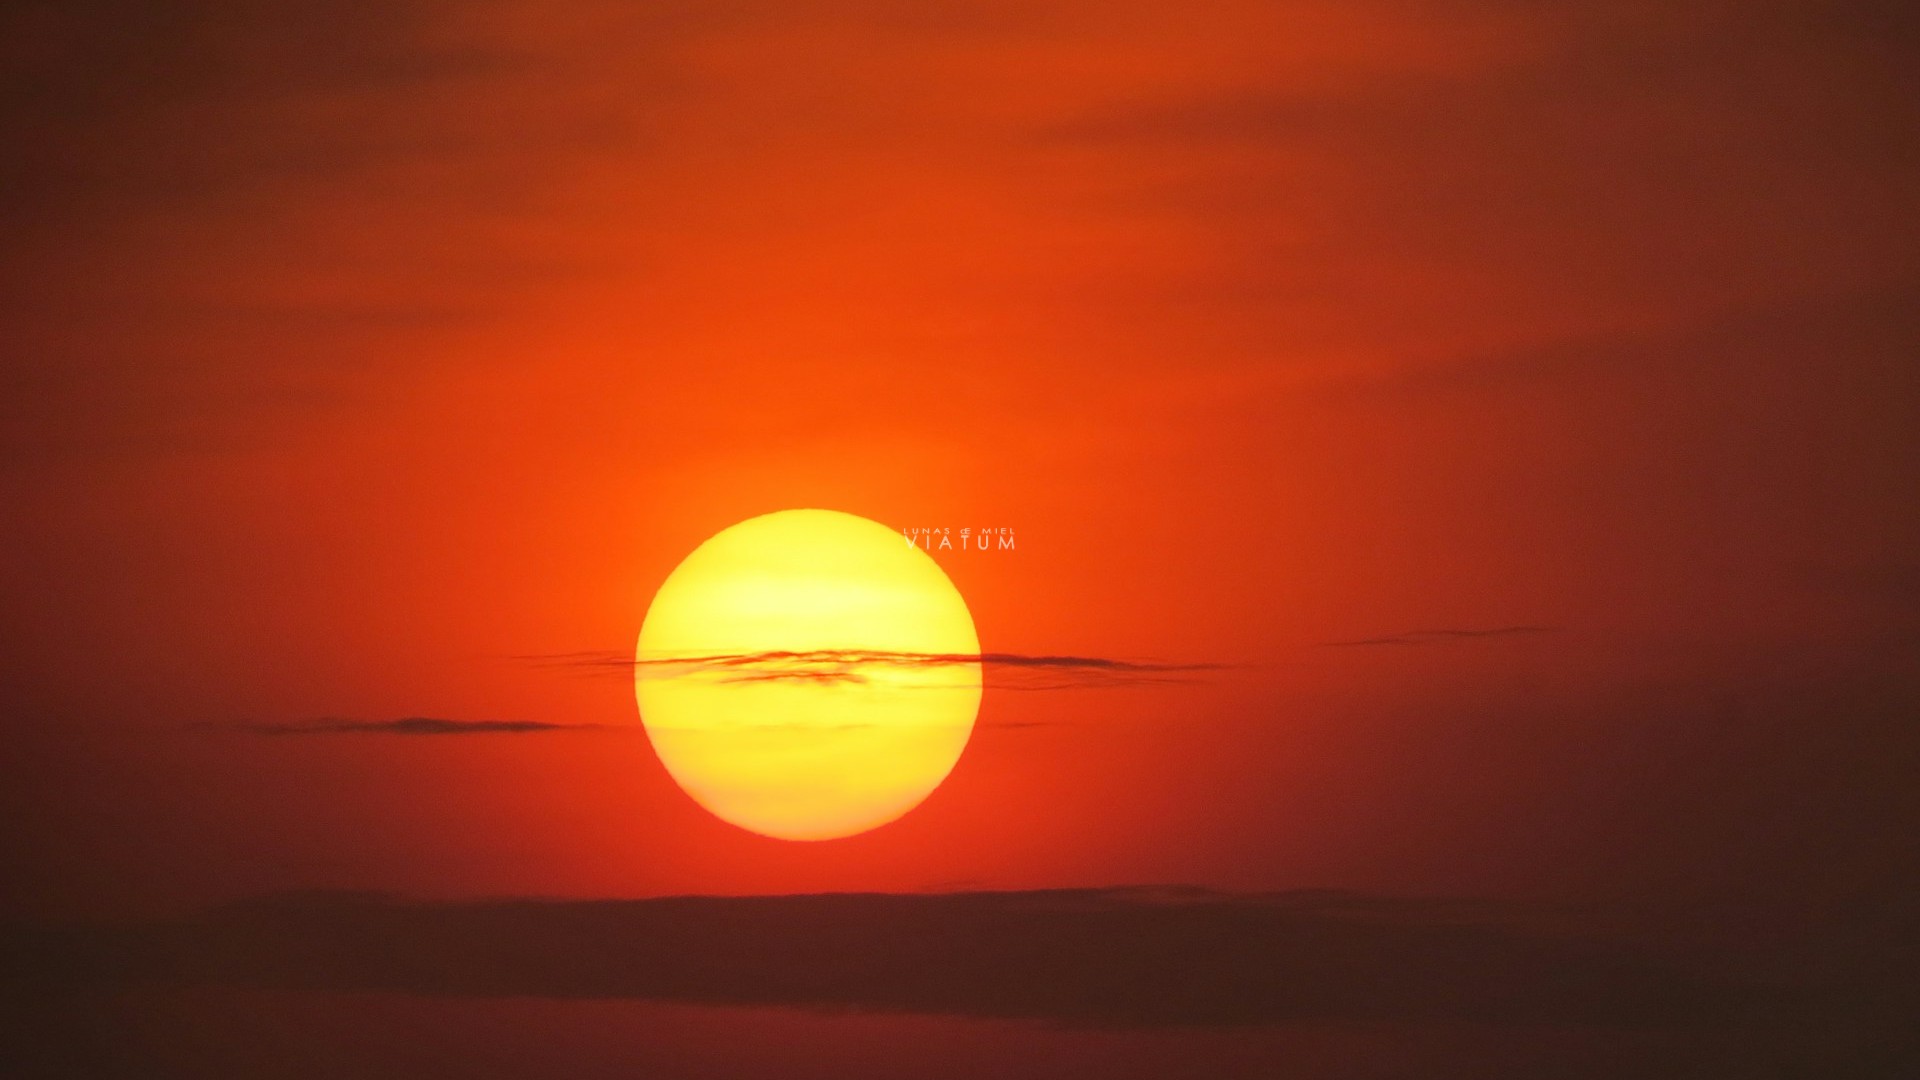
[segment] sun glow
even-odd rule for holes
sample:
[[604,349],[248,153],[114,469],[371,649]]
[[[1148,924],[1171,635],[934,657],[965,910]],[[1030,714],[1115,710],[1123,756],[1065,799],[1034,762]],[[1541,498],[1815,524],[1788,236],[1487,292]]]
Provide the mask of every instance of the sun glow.
[[970,737],[981,695],[979,644],[967,604],[938,565],[893,529],[847,513],[809,509],[771,513],[727,528],[698,547],[664,580],[649,609],[636,648],[636,694],[647,735],[668,772],[693,799],[720,818],[756,833],[789,840],[821,840],[853,835],[895,820],[925,799],[948,776]]

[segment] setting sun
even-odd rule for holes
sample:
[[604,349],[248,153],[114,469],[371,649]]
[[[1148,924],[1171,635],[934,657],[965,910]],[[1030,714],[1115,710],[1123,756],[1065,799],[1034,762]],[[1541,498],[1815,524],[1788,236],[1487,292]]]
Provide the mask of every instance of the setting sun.
[[894,530],[854,515],[824,510],[789,510],[757,517],[721,531],[690,554],[659,587],[640,632],[636,655],[636,693],[648,737],[674,780],[701,805],[726,821],[768,837],[818,841],[857,834],[894,820],[922,801],[950,772],[969,738],[981,695],[978,639],[966,603],[941,569]]
[[531,1080],[698,1076],[743,1080],[1304,1080],[1920,1076],[1920,164],[1920,2],[1364,0],[814,2],[18,0],[0,12],[0,752],[0,1076],[92,1080]]

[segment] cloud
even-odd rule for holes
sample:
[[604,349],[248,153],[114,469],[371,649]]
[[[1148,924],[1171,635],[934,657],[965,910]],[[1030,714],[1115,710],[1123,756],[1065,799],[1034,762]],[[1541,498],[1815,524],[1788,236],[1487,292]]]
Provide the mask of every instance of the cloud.
[[[17,226],[29,211],[55,215],[68,225],[76,215],[151,202],[181,203],[286,179],[327,179],[423,155],[468,153],[482,146],[479,125],[431,126],[430,94],[452,87],[470,90],[513,77],[535,75],[534,58],[502,44],[461,39],[450,6],[434,1],[345,7],[307,0],[266,8],[223,0],[196,0],[163,6],[119,0],[72,4],[27,3],[11,7],[0,19],[11,38],[25,42],[4,78],[9,94],[0,122],[19,150],[0,169],[0,181],[17,199],[0,218]],[[194,121],[211,111],[225,121],[215,130]],[[139,154],[113,154],[114,141],[139,147]]]
[[[1036,126],[1035,140],[1072,161],[1088,155],[1108,163],[1125,191],[1112,207],[1217,238],[1218,261],[1138,296],[1204,306],[1219,326],[1240,326],[1249,349],[1269,350],[1278,335],[1298,334],[1298,361],[1263,364],[1277,375],[1348,376],[1449,366],[1451,357],[1696,318],[1715,311],[1899,284],[1911,272],[1912,218],[1906,199],[1920,154],[1910,16],[1891,16],[1882,5],[1765,0],[1752,4],[1448,4],[1441,25],[1490,31],[1479,49],[1459,49],[1457,63],[1386,65],[1367,77],[1308,81],[1286,64],[1212,84],[1144,88]],[[1395,313],[1369,351],[1395,355],[1391,364],[1312,360],[1308,318],[1323,312],[1307,296]],[[1442,267],[1453,280],[1421,272],[1418,298],[1387,285],[1410,267]],[[1355,351],[1356,329],[1337,323],[1335,354]],[[1844,372],[1848,365],[1828,348],[1814,364]],[[1428,329],[1423,343],[1398,335],[1415,318]],[[1471,312],[1471,329],[1448,313]]]
[[405,717],[385,720],[359,720],[328,718],[289,723],[260,722],[220,726],[265,736],[292,736],[361,734],[419,736],[522,734],[605,729],[607,725],[580,723],[558,723],[522,720],[466,720],[430,717]]
[[[308,0],[265,6],[228,0],[87,0],[65,4],[30,0],[0,8],[0,243],[0,317],[14,361],[0,375],[0,468],[160,454],[284,439],[288,421],[377,397],[400,372],[435,368],[411,343],[499,318],[503,296],[579,270],[587,259],[500,240],[496,223],[533,210],[567,167],[641,140],[648,113],[596,96],[582,66],[485,27],[445,0],[343,5]],[[651,100],[671,78],[652,40],[632,46],[626,83]]]
[[[1802,1040],[1838,1030],[1855,1039],[1911,975],[1877,983],[1842,965],[1825,965],[1816,981],[1745,953],[1734,958],[1609,913],[1433,899],[1394,899],[1322,890],[1238,897],[1193,888],[1085,889],[907,895],[849,894],[580,901],[516,900],[422,902],[360,892],[278,895],[152,924],[17,935],[9,944],[23,974],[110,986],[128,982],[347,993],[387,992],[461,998],[623,999],[708,1005],[913,1013],[1132,1029],[1311,1022],[1593,1026],[1627,1031],[1698,1030],[1742,1041],[1788,1032]],[[1879,1036],[1912,1042],[1911,1032],[1883,1019]]]
[[[1725,308],[1657,328],[1618,330],[1460,356],[1440,365],[1329,379],[1311,391],[1332,400],[1410,403],[1445,396],[1476,398],[1554,386],[1565,392],[1597,396],[1609,385],[1655,385],[1669,395],[1697,393],[1709,388],[1722,392],[1721,409],[1780,402],[1813,417],[1840,410],[1857,412],[1862,401],[1899,400],[1913,393],[1907,365],[1920,331],[1910,300],[1920,280],[1908,273],[1890,282],[1787,301],[1777,298]],[[1737,379],[1748,385],[1745,397],[1726,398],[1724,384]],[[1849,359],[1843,367],[1824,361],[1837,353]]]
[[536,665],[656,679],[710,677],[724,683],[797,682],[864,684],[872,673],[890,670],[934,670],[978,663],[985,671],[988,685],[997,689],[1037,690],[1119,686],[1190,681],[1200,673],[1224,669],[1224,665],[1208,663],[1175,663],[1061,655],[1034,655],[996,652],[974,653],[925,653],[881,650],[821,649],[813,650],[779,650],[641,659],[622,653],[602,651],[526,655],[515,658]]
[[1412,646],[1484,639],[1533,636],[1556,632],[1559,628],[1531,625],[1512,626],[1480,629],[1443,629],[1419,630],[1381,637],[1323,642],[1320,647]]
[[1899,607],[1920,607],[1920,563],[1896,560],[1841,563],[1799,561],[1789,567],[1810,586],[1845,598],[1866,600]]

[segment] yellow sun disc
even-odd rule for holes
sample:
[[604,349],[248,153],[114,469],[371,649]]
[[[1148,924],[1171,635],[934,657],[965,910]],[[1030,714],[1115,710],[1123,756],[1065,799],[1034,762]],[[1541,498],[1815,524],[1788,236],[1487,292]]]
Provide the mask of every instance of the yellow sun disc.
[[969,739],[982,693],[978,638],[966,603],[938,565],[900,533],[861,516],[807,508],[767,514],[727,528],[700,545],[664,580],[647,613],[636,648],[636,693],[647,736],[673,779],[698,803],[724,820],[759,834],[793,841],[852,836],[896,819],[919,803],[948,776]]

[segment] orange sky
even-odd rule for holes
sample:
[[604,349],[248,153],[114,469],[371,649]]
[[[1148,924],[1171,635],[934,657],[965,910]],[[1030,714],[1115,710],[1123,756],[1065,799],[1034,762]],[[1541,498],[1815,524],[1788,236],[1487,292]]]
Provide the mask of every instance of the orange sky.
[[[583,895],[1183,881],[1251,888],[1330,884],[1429,891],[1801,889],[1912,873],[1911,731],[1920,521],[1914,304],[1918,151],[1911,19],[1870,4],[1387,3],[1139,4],[443,4],[149,5],[105,1],[9,9],[0,218],[0,628],[10,656],[4,786],[13,906],[137,910],[299,885]],[[756,513],[811,505],[899,525],[1012,526],[1017,552],[941,556],[991,650],[1230,664],[1193,684],[988,693],[978,734],[948,784],[903,821],[856,840],[793,846],[732,830],[679,794],[633,729],[511,735],[258,737],[238,725],[419,716],[632,726],[630,684],[514,660],[519,655],[631,648],[652,589],[704,537]],[[1540,628],[1540,632],[1343,646],[1417,631]]]

